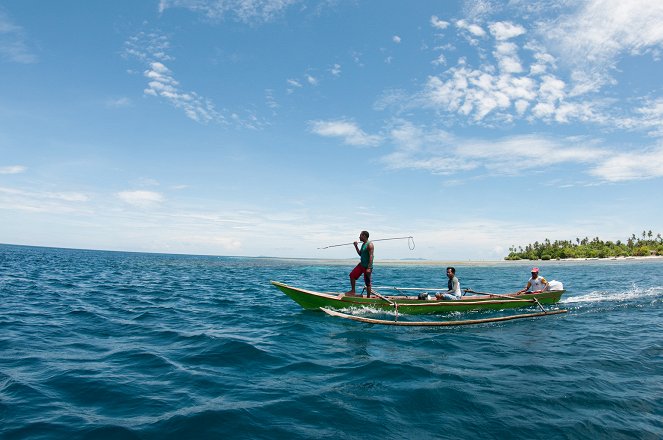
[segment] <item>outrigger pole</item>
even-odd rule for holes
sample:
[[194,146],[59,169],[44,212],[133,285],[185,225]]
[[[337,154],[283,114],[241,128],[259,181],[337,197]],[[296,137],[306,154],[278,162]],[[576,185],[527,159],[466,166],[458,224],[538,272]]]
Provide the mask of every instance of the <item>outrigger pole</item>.
[[487,295],[505,298],[515,299],[529,302],[536,303],[543,313],[547,313],[538,299],[534,297],[530,299],[520,298],[508,295],[496,294],[492,293],[482,292],[475,291],[471,289],[464,289],[466,293],[468,292],[483,295]]
[[[408,236],[404,237],[398,237],[379,239],[371,240],[372,242],[383,241],[395,240],[408,239],[408,246],[410,250],[414,250],[415,246],[414,240],[413,236]],[[336,244],[323,247],[319,247],[316,249],[326,249],[334,247],[338,247],[342,246],[351,245],[355,243],[351,242],[349,243]]]
[[356,321],[373,324],[404,326],[454,326],[480,324],[484,323],[505,321],[524,318],[547,316],[557,314],[567,313],[567,310],[556,310],[545,312],[540,312],[500,317],[468,320],[456,321],[396,321],[375,319],[351,315],[323,307],[320,307],[321,310],[329,315]]

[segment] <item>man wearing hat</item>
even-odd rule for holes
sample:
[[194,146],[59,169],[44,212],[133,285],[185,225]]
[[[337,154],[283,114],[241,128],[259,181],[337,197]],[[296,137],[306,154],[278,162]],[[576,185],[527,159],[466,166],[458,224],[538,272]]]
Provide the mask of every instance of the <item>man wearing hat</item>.
[[539,267],[534,267],[531,271],[531,277],[528,281],[526,287],[518,292],[517,293],[533,292],[537,292],[542,291],[548,288],[548,283],[545,278],[539,276]]

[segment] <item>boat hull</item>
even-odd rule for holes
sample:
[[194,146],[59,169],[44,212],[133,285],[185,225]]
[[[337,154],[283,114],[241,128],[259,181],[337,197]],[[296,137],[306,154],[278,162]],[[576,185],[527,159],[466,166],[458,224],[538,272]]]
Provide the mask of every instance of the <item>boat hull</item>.
[[272,284],[305,309],[312,310],[318,310],[322,307],[338,309],[351,308],[367,308],[386,311],[395,309],[395,303],[399,313],[410,314],[436,314],[452,312],[460,312],[476,310],[501,310],[507,308],[529,307],[538,305],[532,300],[536,298],[540,304],[556,304],[566,290],[550,291],[506,297],[502,296],[466,296],[459,300],[420,300],[413,297],[397,296],[385,296],[391,302],[378,298],[369,298],[358,296],[346,296],[341,294],[317,292],[287,285],[273,280]]

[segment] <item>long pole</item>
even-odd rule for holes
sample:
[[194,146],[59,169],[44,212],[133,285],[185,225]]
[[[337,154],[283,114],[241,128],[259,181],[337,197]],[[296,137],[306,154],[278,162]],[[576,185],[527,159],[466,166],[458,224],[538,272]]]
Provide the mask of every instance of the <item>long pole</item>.
[[477,294],[488,295],[506,298],[517,300],[519,300],[536,303],[539,308],[544,312],[542,313],[549,313],[544,308],[537,298],[534,297],[530,299],[520,298],[515,297],[513,296],[496,294],[492,293],[480,292],[474,291],[470,289],[465,289],[465,292],[473,293]]
[[500,317],[468,320],[456,321],[394,321],[382,320],[352,315],[347,314],[336,310],[329,309],[321,306],[320,309],[329,315],[366,323],[377,324],[403,326],[448,326],[469,325],[512,320],[521,318],[538,317],[547,316],[556,314],[567,313],[567,310],[555,310],[544,313],[535,313],[523,314]]
[[[404,237],[397,237],[380,239],[370,240],[374,242],[381,241],[386,241],[393,240],[408,239],[408,245],[412,245],[411,247],[409,246],[411,250],[413,250],[415,246],[414,244],[414,240],[413,236],[408,236]],[[351,245],[355,242],[351,242],[349,243],[336,244],[323,247],[319,247],[316,249],[326,249],[334,247],[338,247],[342,246]]]
[[473,293],[483,295],[488,295],[505,298],[512,299],[521,300],[523,301],[534,302],[534,299],[531,299],[519,298],[509,295],[491,293],[474,291],[475,290],[469,289],[465,289],[463,290],[467,293]]

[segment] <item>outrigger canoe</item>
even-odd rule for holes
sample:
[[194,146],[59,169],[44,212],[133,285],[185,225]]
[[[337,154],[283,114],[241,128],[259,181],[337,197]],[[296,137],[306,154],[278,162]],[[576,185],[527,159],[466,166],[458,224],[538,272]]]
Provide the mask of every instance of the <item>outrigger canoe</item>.
[[348,296],[342,293],[331,293],[319,292],[295,287],[272,280],[272,284],[305,309],[316,310],[323,308],[341,309],[348,308],[367,308],[387,311],[396,309],[398,313],[407,314],[440,314],[450,312],[461,312],[479,310],[497,310],[557,303],[560,299],[565,290],[554,290],[514,295],[483,294],[479,296],[473,295],[465,295],[459,300],[421,300],[416,297],[403,295],[374,297],[368,298],[364,296]]

